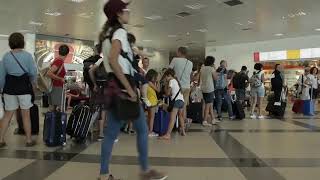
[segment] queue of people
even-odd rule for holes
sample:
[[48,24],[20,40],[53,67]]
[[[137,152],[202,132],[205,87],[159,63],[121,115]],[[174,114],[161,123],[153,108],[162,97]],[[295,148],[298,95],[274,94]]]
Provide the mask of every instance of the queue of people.
[[[137,145],[141,170],[141,178],[145,180],[163,180],[167,178],[166,174],[151,169],[148,160],[148,138],[160,136],[154,131],[154,122],[156,114],[159,108],[165,109],[169,114],[169,121],[166,133],[159,137],[159,140],[170,140],[178,116],[179,126],[178,130],[181,136],[186,136],[186,120],[188,116],[187,107],[194,102],[203,103],[202,126],[210,127],[219,123],[223,120],[222,109],[225,105],[230,120],[238,119],[239,113],[243,110],[246,99],[246,89],[250,87],[251,104],[250,115],[251,119],[263,119],[263,102],[265,95],[265,77],[262,64],[258,63],[254,64],[254,72],[249,79],[248,68],[244,65],[239,73],[228,69],[227,60],[221,60],[217,69],[215,64],[216,59],[212,56],[205,57],[204,64],[197,72],[193,72],[193,63],[187,59],[189,50],[185,47],[179,47],[177,51],[177,57],[173,59],[168,67],[160,72],[149,68],[149,59],[143,56],[135,46],[135,36],[127,32],[124,26],[129,23],[130,11],[127,7],[128,3],[122,1],[110,0],[104,5],[104,12],[107,18],[99,37],[99,42],[95,49],[95,55],[84,62],[87,75],[86,82],[89,86],[94,105],[98,105],[101,112],[99,124],[99,135],[98,140],[102,141],[99,180],[112,180],[117,179],[110,173],[109,166],[113,145],[117,138],[123,125],[123,119],[119,117],[125,117],[129,131],[135,131],[137,138]],[[31,54],[23,50],[25,44],[23,35],[19,33],[13,33],[9,38],[9,45],[11,49],[3,58],[0,65],[0,86],[4,95],[5,109],[5,114],[1,123],[0,148],[5,147],[5,135],[14,112],[20,107],[22,113],[24,130],[26,134],[26,146],[30,147],[36,144],[32,139],[31,134],[30,109],[33,105],[33,98],[36,87],[37,68]],[[68,107],[72,98],[80,95],[70,92],[64,93],[65,77],[66,73],[64,62],[69,52],[68,45],[60,45],[57,57],[50,66],[47,76],[51,78],[53,86],[49,94],[50,111],[65,111],[64,104],[65,94],[69,98]],[[304,75],[301,75],[297,83],[299,98],[306,100],[312,100],[317,98],[319,81],[318,69],[306,67]],[[282,106],[283,94],[286,89],[286,84],[282,66],[277,64],[271,80],[274,96],[272,106]],[[169,97],[169,103],[163,102],[161,97]],[[125,111],[129,114],[119,114],[119,109]],[[138,60],[142,60],[142,68],[138,66]],[[234,106],[235,102],[239,102],[242,106]],[[129,110],[137,108],[136,113]]]

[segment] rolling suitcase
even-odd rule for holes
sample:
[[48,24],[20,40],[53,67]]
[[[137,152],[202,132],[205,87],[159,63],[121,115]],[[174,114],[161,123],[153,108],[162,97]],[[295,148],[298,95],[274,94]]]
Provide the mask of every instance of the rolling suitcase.
[[303,111],[303,102],[304,104],[303,100],[297,99],[296,101],[295,99],[292,109],[293,112],[299,114],[297,113],[302,113]]
[[[30,109],[30,113],[31,127],[31,131],[32,135],[38,135],[39,133],[39,109],[37,105],[35,103]],[[18,125],[18,127],[15,132],[15,134],[24,135],[25,133],[23,126],[23,123],[21,114],[21,110],[19,108],[16,113],[16,117]]]
[[314,114],[314,105],[313,100],[304,100],[303,103],[303,114],[307,116],[313,116]]
[[97,119],[99,115],[99,110],[98,110],[93,113],[91,111],[90,107],[86,105],[79,105],[75,107],[74,108],[71,115],[70,116],[67,127],[67,134],[71,136],[71,138],[75,138],[76,142],[80,143],[85,141],[92,125]]
[[62,108],[61,112],[57,111],[51,112],[47,112],[45,115],[43,133],[43,140],[48,147],[52,147],[61,146],[66,144],[66,133],[67,119],[67,115],[65,112],[65,98],[64,93],[65,95],[65,89],[63,88],[62,102],[61,106]]
[[168,129],[170,120],[170,116],[168,112],[167,112],[161,108],[159,108],[158,112],[155,114],[155,118],[153,130],[155,133],[159,134],[159,136],[165,135]]
[[201,103],[190,103],[187,108],[187,118],[189,118],[193,120],[193,122],[202,124],[203,119],[202,115],[203,103],[199,102]]

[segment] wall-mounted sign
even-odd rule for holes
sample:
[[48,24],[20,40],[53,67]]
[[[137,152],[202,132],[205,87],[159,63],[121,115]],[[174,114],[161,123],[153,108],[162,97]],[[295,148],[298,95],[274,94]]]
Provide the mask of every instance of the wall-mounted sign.
[[310,49],[291,50],[280,51],[264,52],[255,52],[254,55],[254,61],[257,62],[257,60],[260,61],[268,61],[287,60],[294,60],[305,59],[316,58],[320,58],[320,48],[308,48]]

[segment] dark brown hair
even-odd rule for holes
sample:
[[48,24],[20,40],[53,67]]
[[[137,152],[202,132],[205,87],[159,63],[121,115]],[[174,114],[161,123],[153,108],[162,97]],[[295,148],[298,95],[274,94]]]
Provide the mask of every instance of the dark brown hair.
[[152,82],[153,81],[156,79],[157,79],[158,75],[158,72],[156,70],[152,69],[151,69],[147,72],[146,77],[147,80]]
[[16,32],[17,33],[12,33],[9,38],[8,41],[9,39],[9,46],[12,50],[15,49],[23,49],[25,46],[24,36],[20,33]]
[[185,47],[179,47],[178,49],[178,53],[179,51],[182,55],[187,56],[188,52],[188,49]]

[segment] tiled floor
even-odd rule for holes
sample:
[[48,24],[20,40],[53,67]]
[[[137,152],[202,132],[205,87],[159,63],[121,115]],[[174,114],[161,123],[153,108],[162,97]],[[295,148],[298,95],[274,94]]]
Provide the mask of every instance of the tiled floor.
[[[258,120],[246,119],[242,121],[223,121],[219,126],[212,128],[204,128],[197,124],[193,124],[191,130],[185,138],[175,134],[170,142],[160,141],[155,138],[149,139],[149,148],[150,164],[155,168],[168,173],[170,180],[211,180],[215,179],[230,180],[288,180],[315,180],[320,178],[320,119],[319,115],[313,118],[292,114],[288,111],[284,120],[270,119]],[[42,136],[36,137],[38,145],[32,148],[24,148],[24,137],[13,135],[13,129],[17,125],[13,122],[7,135],[7,141],[8,147],[0,149],[0,179],[9,180],[25,179],[36,180],[44,179],[49,180],[62,179],[95,180],[99,172],[100,148],[100,142],[89,141],[84,145],[77,145],[69,141],[67,147],[49,148],[42,144]],[[114,147],[111,168],[114,175],[125,180],[138,180],[139,169],[135,142],[136,136],[120,134],[120,140]]]

